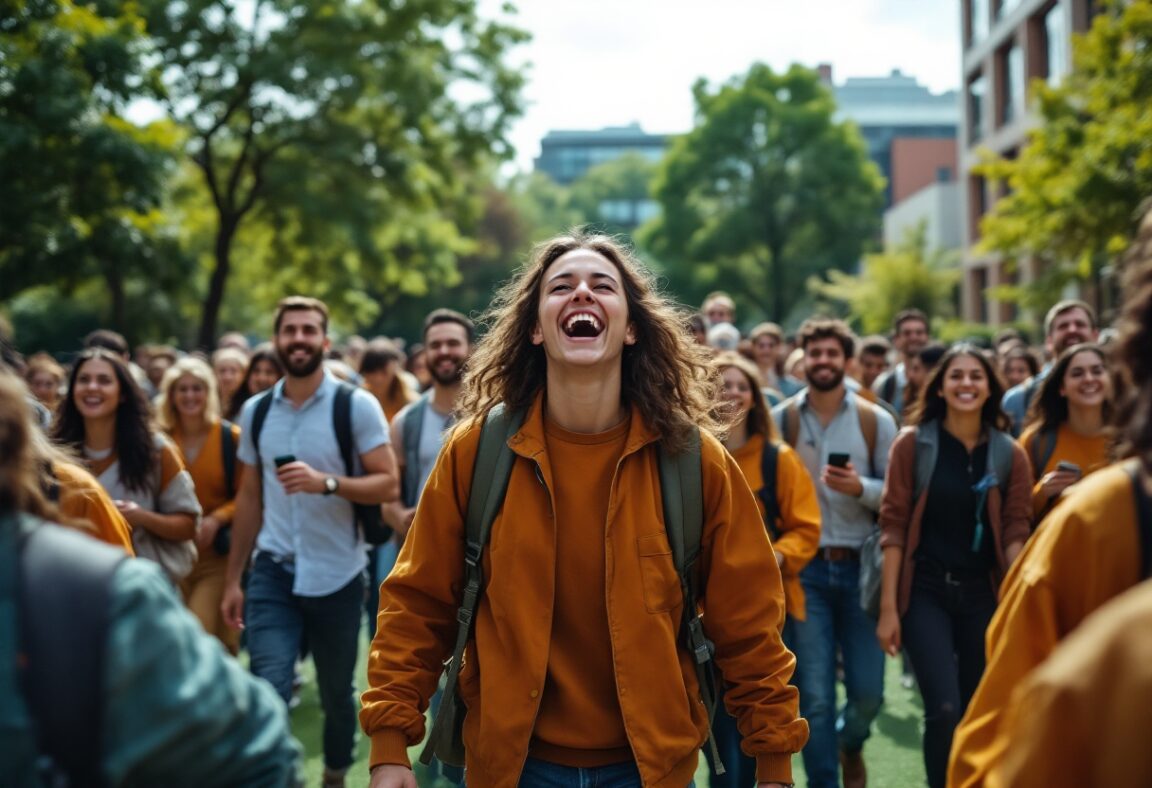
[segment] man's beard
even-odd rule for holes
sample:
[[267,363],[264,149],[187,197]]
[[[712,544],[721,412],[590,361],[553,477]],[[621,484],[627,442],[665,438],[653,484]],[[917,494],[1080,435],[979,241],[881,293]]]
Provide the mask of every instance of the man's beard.
[[454,385],[460,382],[462,377],[464,366],[464,361],[456,362],[454,359],[451,369],[442,371],[439,362],[430,365],[428,369],[431,376],[436,383],[442,386],[449,386]]
[[[298,344],[283,349],[278,347],[277,353],[288,375],[299,378],[307,377],[314,373],[323,362],[324,353],[322,347],[314,351],[310,346]],[[304,361],[295,362],[290,358],[297,349],[302,349],[312,353]]]
[[830,391],[836,389],[843,381],[845,374],[844,369],[837,369],[826,367],[817,368],[817,371],[822,372],[829,370],[833,373],[832,377],[822,379],[818,382],[810,370],[807,376],[808,382],[811,387],[819,391]]
[[1057,348],[1056,355],[1058,357],[1064,353],[1069,347],[1090,341],[1086,338],[1078,335],[1067,335],[1063,340],[1060,347]]

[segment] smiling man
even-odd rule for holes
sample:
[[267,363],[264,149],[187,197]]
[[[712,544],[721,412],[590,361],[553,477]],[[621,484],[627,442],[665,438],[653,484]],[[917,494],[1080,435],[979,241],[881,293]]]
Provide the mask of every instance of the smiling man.
[[505,443],[512,456],[508,485],[480,562],[485,580],[464,657],[458,693],[467,710],[463,727],[469,787],[540,785],[687,786],[692,780],[709,727],[692,660],[679,633],[683,609],[682,589],[662,516],[659,452],[682,453],[699,435],[703,528],[697,569],[699,598],[708,608],[703,624],[727,686],[726,706],[738,718],[745,751],[755,757],[761,787],[791,783],[791,758],[808,736],[789,679],[795,662],[778,635],[784,607],[780,574],[754,499],[737,466],[714,436],[718,377],[672,307],[654,292],[650,275],[629,253],[604,236],[576,234],[547,241],[499,295],[488,321],[491,329],[473,353],[458,409],[463,422],[448,438],[426,485],[395,569],[381,588],[379,626],[369,658],[369,688],[363,697],[361,724],[370,738],[373,788],[416,788],[406,751],[424,737],[426,708],[452,647],[464,583],[464,517],[471,495],[474,469],[484,419],[498,403],[524,419]]
[[[348,405],[355,473],[347,472],[333,421],[341,384],[323,368],[323,357],[328,347],[326,306],[317,299],[295,296],[280,301],[274,323],[274,344],[287,374],[267,392],[246,402],[240,418],[241,438],[238,457],[243,467],[233,523],[233,534],[222,605],[225,621],[234,627],[246,626],[252,673],[267,680],[287,704],[291,695],[294,667],[303,637],[307,637],[315,664],[324,721],[324,788],[339,788],[353,759],[357,726],[353,679],[365,585],[366,547],[355,518],[353,504],[378,504],[396,499],[399,485],[386,422],[377,399],[364,389],[352,390]],[[245,597],[239,581],[252,553],[252,562]]]

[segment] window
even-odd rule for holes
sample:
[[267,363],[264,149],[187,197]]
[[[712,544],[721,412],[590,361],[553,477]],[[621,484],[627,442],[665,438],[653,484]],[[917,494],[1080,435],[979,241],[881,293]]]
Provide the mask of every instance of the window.
[[1065,10],[1058,4],[1051,7],[1044,16],[1043,23],[1043,32],[1046,58],[1045,75],[1049,85],[1056,85],[1068,71],[1068,48],[1069,44],[1066,23]]
[[974,143],[982,139],[985,131],[984,108],[986,89],[986,82],[983,75],[977,75],[968,83],[967,94],[968,126],[969,141]]
[[1000,124],[1004,125],[1020,118],[1023,113],[1025,84],[1024,62],[1022,49],[1016,42],[1002,52],[999,58],[1000,84]]
[[981,40],[988,34],[990,18],[988,0],[968,0],[968,28],[969,34],[968,43],[971,45]]

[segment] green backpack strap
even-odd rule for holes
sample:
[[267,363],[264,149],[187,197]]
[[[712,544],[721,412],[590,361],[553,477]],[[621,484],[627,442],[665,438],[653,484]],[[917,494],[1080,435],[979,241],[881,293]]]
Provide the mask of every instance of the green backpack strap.
[[427,765],[435,757],[450,765],[463,766],[463,751],[460,736],[463,720],[463,711],[458,704],[457,691],[459,673],[483,587],[482,555],[488,541],[493,521],[504,500],[515,456],[506,443],[519,430],[524,418],[523,412],[507,413],[502,403],[489,410],[481,431],[465,522],[464,585],[461,604],[457,614],[458,630],[452,657],[447,665],[446,682],[440,706],[419,761]]
[[698,603],[696,563],[700,555],[704,517],[703,504],[700,433],[694,429],[689,446],[679,454],[671,455],[661,446],[659,450],[659,467],[662,503],[666,530],[680,582],[683,600],[681,634],[694,663],[702,700],[707,711],[709,727],[709,744],[717,775],[725,772],[711,728],[717,709],[718,689],[713,668],[715,646],[705,635]]

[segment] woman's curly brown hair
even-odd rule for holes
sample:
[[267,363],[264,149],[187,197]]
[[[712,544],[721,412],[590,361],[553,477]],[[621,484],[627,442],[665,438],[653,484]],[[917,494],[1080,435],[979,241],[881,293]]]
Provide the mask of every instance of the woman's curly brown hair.
[[469,360],[458,410],[461,420],[484,415],[501,401],[511,410],[526,410],[546,385],[546,358],[543,348],[530,340],[537,322],[542,278],[546,270],[563,255],[583,248],[601,255],[618,269],[637,342],[624,346],[622,358],[622,403],[636,407],[660,436],[665,447],[674,452],[685,448],[696,425],[721,437],[724,429],[712,413],[719,392],[719,377],[708,349],[694,343],[685,328],[686,314],[658,291],[652,273],[625,247],[610,237],[577,229],[536,246],[526,264],[497,293],[490,309],[477,321],[488,329]]

